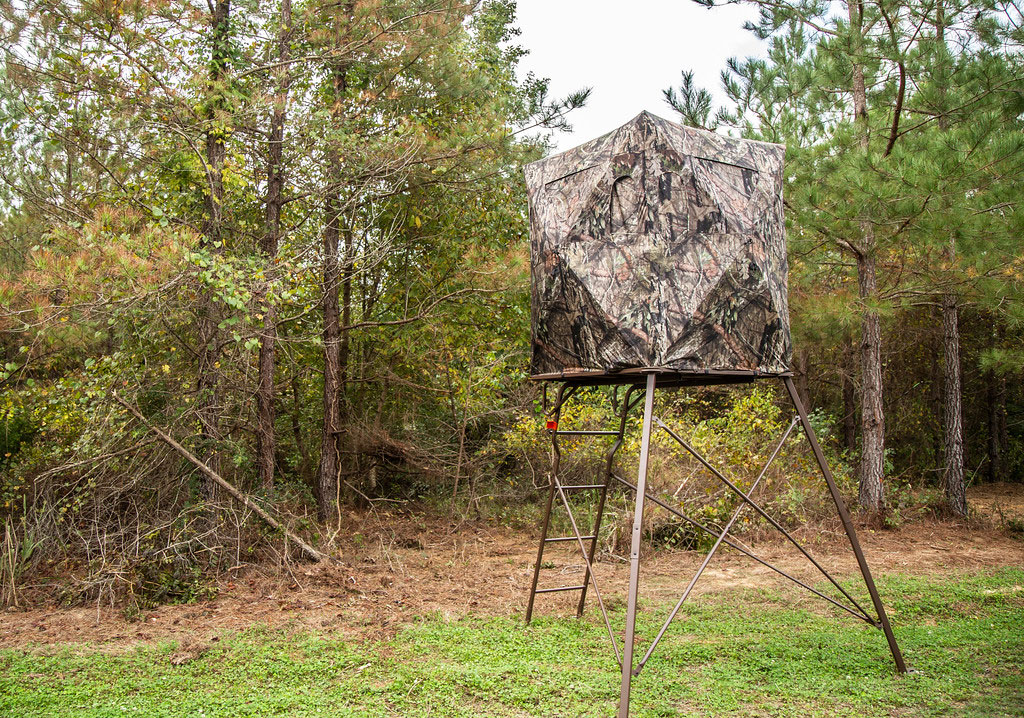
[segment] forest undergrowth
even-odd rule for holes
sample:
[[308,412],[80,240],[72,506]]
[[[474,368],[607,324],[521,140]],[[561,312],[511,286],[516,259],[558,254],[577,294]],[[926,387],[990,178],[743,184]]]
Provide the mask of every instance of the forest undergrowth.
[[[91,603],[124,606],[136,611],[167,602],[192,602],[214,595],[217,581],[236,566],[255,563],[280,566],[301,558],[286,538],[227,495],[196,501],[201,474],[192,465],[123,414],[101,402],[54,402],[41,390],[36,405],[24,413],[57,442],[35,442],[18,456],[20,472],[34,479],[24,486],[8,485],[8,501],[19,501],[18,510],[7,513],[0,542],[0,581],[4,606],[24,605],[27,596],[68,605]],[[840,523],[810,448],[798,429],[786,434],[792,415],[769,384],[748,388],[665,394],[657,399],[657,412],[742,490],[747,492],[772,454],[778,452],[751,496],[787,529],[839,531]],[[551,434],[544,426],[542,407],[530,406],[506,430],[483,444],[467,464],[476,475],[453,494],[450,480],[379,468],[378,486],[353,498],[353,508],[421,514],[449,522],[482,521],[532,534],[539,521],[550,475]],[[717,531],[727,523],[742,501],[663,431],[653,437],[649,489],[697,521]],[[272,497],[255,490],[251,498],[270,507],[285,525],[329,556],[353,538],[347,508],[323,522],[311,512],[310,487],[299,481],[279,481]],[[945,516],[940,492],[908,481],[893,481],[889,509],[878,526],[894,528],[910,520]],[[606,437],[563,438],[560,478],[566,484],[603,482]],[[644,531],[652,548],[708,549],[715,539],[661,508],[649,503]],[[615,397],[608,391],[586,390],[563,408],[560,426],[600,431],[618,423]],[[99,421],[123,438],[128,450],[110,451],[99,460],[48,471],[33,468],[53,465],[54,454],[96,432],[81,430]],[[609,491],[598,550],[609,557],[626,555],[633,508],[633,493],[614,487]],[[812,412],[812,422],[828,453],[829,464],[846,499],[854,505],[856,489],[847,456],[835,450],[827,416]],[[640,439],[640,417],[630,414],[613,472],[628,477],[635,475]],[[754,542],[774,536],[776,532],[749,509],[733,524],[732,533]],[[590,526],[595,516],[598,491],[571,492],[574,515],[581,526]],[[552,515],[552,533],[571,535],[569,516],[556,508]],[[126,483],[125,471],[141,479]]]

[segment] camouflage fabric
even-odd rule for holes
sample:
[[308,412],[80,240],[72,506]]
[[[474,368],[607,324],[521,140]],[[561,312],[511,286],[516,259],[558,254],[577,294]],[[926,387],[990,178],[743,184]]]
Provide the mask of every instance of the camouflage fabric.
[[787,277],[782,198],[783,145],[733,139],[676,124],[645,112],[611,133],[526,167],[531,232],[533,375],[539,377],[589,371],[611,372],[631,368],[662,368],[686,373],[713,370],[781,372],[789,370],[791,344],[786,285]]

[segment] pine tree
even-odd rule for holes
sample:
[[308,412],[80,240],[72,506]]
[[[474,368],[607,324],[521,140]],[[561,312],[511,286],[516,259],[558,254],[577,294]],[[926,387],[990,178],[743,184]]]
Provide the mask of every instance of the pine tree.
[[[953,512],[965,514],[957,312],[976,280],[994,270],[966,274],[965,251],[992,267],[1004,266],[1012,254],[1003,240],[1008,225],[995,230],[995,215],[983,211],[981,197],[1017,177],[1015,131],[992,121],[992,113],[1019,88],[1012,52],[1006,51],[1015,27],[989,8],[971,4],[846,3],[843,16],[832,15],[833,6],[799,3],[783,5],[758,2],[762,17],[751,29],[772,42],[768,60],[732,61],[722,80],[735,108],[724,115],[747,136],[787,143],[790,180],[786,185],[794,283],[810,280],[819,311],[835,307],[834,323],[841,327],[843,301],[856,305],[860,321],[860,498],[863,508],[879,512],[884,506],[885,445],[883,319],[905,309],[940,297],[945,338],[946,393],[945,430],[947,491]],[[974,233],[968,248],[958,227],[978,224],[984,216],[990,229]],[[845,290],[845,270],[855,270],[857,296]],[[957,27],[955,42],[943,34],[949,26]]]

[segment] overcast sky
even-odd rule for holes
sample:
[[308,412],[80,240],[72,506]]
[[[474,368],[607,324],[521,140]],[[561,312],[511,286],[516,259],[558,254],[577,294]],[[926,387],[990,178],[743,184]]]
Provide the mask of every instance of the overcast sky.
[[674,121],[678,118],[663,100],[662,89],[678,86],[682,69],[694,70],[696,82],[722,97],[719,76],[728,57],[763,54],[761,42],[742,28],[744,20],[756,18],[756,11],[747,6],[729,6],[706,9],[689,0],[519,0],[516,25],[523,31],[517,42],[530,52],[521,62],[521,69],[550,79],[550,95],[557,98],[584,87],[594,88],[586,107],[569,115],[574,132],[553,137],[558,150],[566,149],[616,128],[644,110]]

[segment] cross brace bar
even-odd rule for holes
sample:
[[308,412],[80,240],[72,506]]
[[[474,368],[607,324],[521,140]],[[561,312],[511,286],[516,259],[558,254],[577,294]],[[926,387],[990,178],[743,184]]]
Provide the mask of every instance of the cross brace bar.
[[655,419],[660,427],[666,432],[730,489],[788,539],[861,613],[867,616],[866,612],[859,604],[781,524],[772,517],[722,473],[712,465],[698,452],[660,419]]
[[[697,582],[740,515],[745,505],[741,503],[736,509],[711,548],[662,626],[657,635],[634,670],[634,675],[639,675],[647,661],[648,661],[670,625],[687,599]],[[797,423],[798,418],[794,417],[775,448],[752,485],[748,493],[753,493],[785,444]]]
[[[864,614],[856,611],[826,595],[756,555],[748,549],[728,538],[724,538],[723,542],[730,547],[775,572],[799,586],[813,593],[828,602],[873,626],[877,625],[875,621]],[[713,537],[717,538],[722,535],[679,511],[656,496],[648,493],[646,498],[689,524]],[[630,490],[635,491],[636,487],[626,479],[613,474],[614,479]]]

